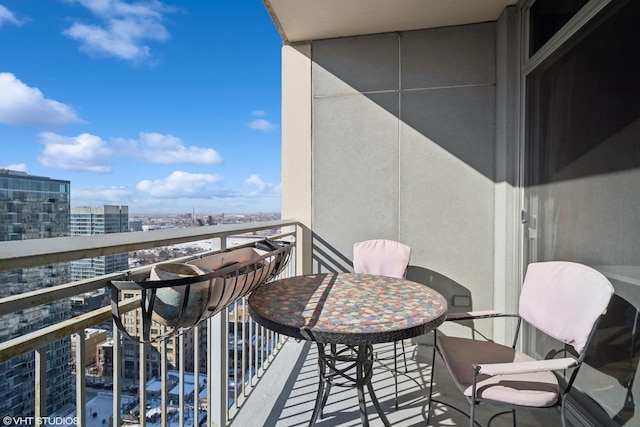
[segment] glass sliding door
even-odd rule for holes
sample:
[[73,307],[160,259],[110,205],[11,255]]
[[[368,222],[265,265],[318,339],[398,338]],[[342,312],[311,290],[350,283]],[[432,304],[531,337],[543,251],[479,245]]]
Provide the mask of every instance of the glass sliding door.
[[[640,381],[636,381],[640,352],[639,313],[640,304],[640,0],[614,1],[552,52],[525,76],[525,185],[528,207],[528,230],[527,251],[529,261],[563,260],[580,262],[597,268],[610,278],[616,289],[616,295],[597,335],[573,396],[574,402],[601,425],[640,425],[640,409],[635,408],[634,401],[640,399]],[[541,336],[530,335],[530,351],[545,356],[562,353],[565,349]],[[541,19],[531,19],[530,34],[544,34],[546,30],[534,27]],[[542,0],[537,9],[543,11]]]

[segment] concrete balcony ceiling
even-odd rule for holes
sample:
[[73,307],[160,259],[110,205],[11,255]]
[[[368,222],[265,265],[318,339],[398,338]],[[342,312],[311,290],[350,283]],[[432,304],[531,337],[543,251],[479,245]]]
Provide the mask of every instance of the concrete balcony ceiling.
[[495,21],[507,6],[515,4],[518,0],[341,0],[263,0],[285,43],[293,43],[314,40],[399,31],[403,31]]

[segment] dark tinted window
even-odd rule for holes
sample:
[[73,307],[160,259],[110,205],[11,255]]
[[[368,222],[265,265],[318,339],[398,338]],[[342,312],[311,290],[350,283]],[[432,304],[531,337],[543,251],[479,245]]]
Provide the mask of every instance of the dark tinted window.
[[532,55],[538,50],[588,2],[588,0],[537,0],[532,6],[530,10],[530,55]]

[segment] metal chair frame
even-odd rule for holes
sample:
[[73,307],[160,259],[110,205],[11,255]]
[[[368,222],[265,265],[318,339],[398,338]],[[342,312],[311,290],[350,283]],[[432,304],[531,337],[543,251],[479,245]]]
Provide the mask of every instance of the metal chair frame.
[[[596,321],[593,326],[588,339],[584,348],[576,360],[574,365],[570,366],[573,370],[570,377],[559,394],[558,398],[554,405],[545,407],[536,407],[524,406],[482,399],[477,399],[476,394],[477,378],[480,373],[480,367],[477,363],[470,367],[474,372],[472,390],[472,397],[465,396],[470,404],[470,412],[467,414],[462,410],[446,403],[433,399],[433,381],[435,374],[435,363],[436,351],[442,356],[437,348],[437,330],[434,330],[434,344],[432,358],[432,372],[429,387],[429,400],[427,410],[427,425],[430,421],[431,415],[432,402],[439,403],[450,407],[468,417],[470,421],[470,427],[481,426],[475,419],[476,411],[476,407],[481,405],[492,406],[511,409],[496,414],[491,417],[488,422],[488,427],[496,417],[506,414],[511,413],[513,418],[513,426],[516,427],[516,410],[523,410],[537,411],[546,410],[559,407],[560,411],[562,426],[566,427],[566,400],[571,390],[580,368],[586,355],[587,351],[603,315],[601,315]],[[512,317],[517,318],[517,324],[513,341],[511,348],[515,349],[519,338],[519,334],[522,327],[523,319],[517,314],[505,314],[499,313],[475,316],[471,312],[468,316],[459,316],[445,321],[475,320],[505,317]],[[561,383],[563,379],[555,372],[554,373]]]

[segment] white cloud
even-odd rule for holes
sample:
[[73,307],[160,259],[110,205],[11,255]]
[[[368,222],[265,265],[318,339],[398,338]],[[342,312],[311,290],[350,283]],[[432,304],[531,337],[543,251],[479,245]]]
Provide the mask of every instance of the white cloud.
[[81,188],[76,188],[75,185],[72,189],[72,202],[75,207],[82,204],[91,205],[119,204],[131,199],[133,195],[132,192],[124,187],[103,187]]
[[196,174],[180,171],[176,171],[165,178],[152,181],[150,180],[144,180],[138,183],[136,187],[138,191],[160,198],[208,198],[217,196],[217,191],[209,185],[220,182],[222,179],[219,175],[211,174]]
[[91,11],[101,22],[97,25],[75,22],[67,29],[63,33],[71,38],[80,41],[80,50],[92,54],[102,54],[136,62],[146,61],[150,58],[150,48],[146,43],[150,41],[160,42],[168,40],[170,36],[162,22],[164,13],[173,12],[172,8],[156,0],[133,3],[129,3],[119,0],[67,0],[72,3],[78,3]]
[[265,119],[255,119],[249,123],[249,127],[252,129],[257,130],[264,132],[270,132],[276,130],[276,126],[271,122]]
[[267,113],[263,110],[256,110],[252,111],[251,115],[256,116],[265,116],[266,114]]
[[266,185],[262,180],[257,174],[254,174],[245,180],[245,184],[254,187],[259,191],[265,190],[266,186]]
[[166,134],[141,132],[137,140],[118,138],[113,140],[123,148],[123,151],[138,158],[139,160],[152,163],[167,164],[181,163],[186,164],[203,165],[218,164],[222,163],[222,158],[218,152],[211,148],[189,146],[185,146],[180,138]]
[[29,87],[10,73],[2,72],[0,76],[0,123],[16,126],[27,126],[56,127],[78,123],[82,123],[73,108],[57,101],[45,98],[42,92],[37,88]]
[[264,182],[260,176],[256,174],[252,174],[251,176],[243,181],[249,190],[243,192],[243,196],[252,198],[261,197],[280,197],[281,189],[280,185],[276,185],[269,183]]
[[103,173],[110,172],[111,168],[108,162],[114,153],[107,143],[97,136],[86,133],[73,137],[67,137],[48,132],[44,132],[39,135],[41,140],[45,147],[39,157],[40,163],[44,166],[67,170],[73,170]]
[[117,157],[126,157],[133,158],[141,162],[164,164],[177,164],[208,165],[222,163],[222,158],[215,149],[202,147],[185,146],[179,137],[157,133],[140,133],[138,139],[113,138],[108,142],[98,136],[86,133],[70,137],[64,136],[51,132],[42,132],[39,136],[44,148],[39,157],[40,163],[44,166],[60,169],[106,173],[111,171],[110,161]]
[[70,3],[76,3],[80,4],[88,9],[97,16],[103,18],[108,18],[118,16],[128,16],[151,17],[161,20],[161,12],[168,11],[174,10],[169,6],[165,5],[161,2],[157,0],[150,0],[134,3],[130,3],[120,0],[66,0]]
[[3,24],[8,23],[13,24],[18,26],[23,24],[23,21],[18,19],[15,15],[14,13],[4,6],[0,4],[0,28]]
[[25,172],[28,173],[29,171],[27,165],[24,163],[21,163],[17,164],[12,164],[5,166],[0,166],[0,169],[5,169],[15,171]]

